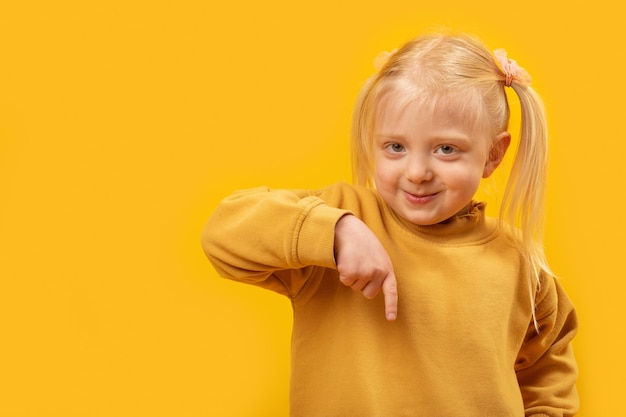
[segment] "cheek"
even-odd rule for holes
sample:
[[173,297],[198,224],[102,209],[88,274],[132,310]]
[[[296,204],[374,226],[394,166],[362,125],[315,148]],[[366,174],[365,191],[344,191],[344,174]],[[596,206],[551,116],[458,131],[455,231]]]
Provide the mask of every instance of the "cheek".
[[383,189],[391,185],[396,182],[396,174],[393,165],[386,163],[388,161],[382,160],[376,162],[374,169],[374,178],[375,184],[378,189]]
[[381,178],[381,173],[377,170],[375,170],[374,175],[374,184],[377,190],[382,191],[386,188],[387,181],[382,176]]
[[469,192],[478,188],[481,182],[483,170],[481,167],[475,165],[471,167],[460,167],[457,169],[449,171],[448,180],[448,185],[455,185],[455,188],[467,190]]

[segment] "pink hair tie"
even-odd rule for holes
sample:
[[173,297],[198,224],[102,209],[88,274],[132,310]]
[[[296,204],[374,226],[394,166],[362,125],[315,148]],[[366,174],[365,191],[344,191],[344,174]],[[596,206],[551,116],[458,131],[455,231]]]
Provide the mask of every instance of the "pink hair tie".
[[501,68],[505,74],[505,86],[510,87],[513,80],[521,81],[529,85],[531,80],[529,75],[526,70],[519,66],[515,60],[507,58],[507,52],[501,48],[494,51],[494,55]]

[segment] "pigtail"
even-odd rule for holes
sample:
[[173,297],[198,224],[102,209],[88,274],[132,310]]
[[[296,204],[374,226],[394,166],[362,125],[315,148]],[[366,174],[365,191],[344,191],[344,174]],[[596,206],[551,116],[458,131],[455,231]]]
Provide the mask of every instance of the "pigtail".
[[546,192],[546,185],[548,158],[548,132],[544,106],[542,101],[535,91],[524,83],[514,81],[511,85],[520,100],[521,114],[521,122],[519,142],[500,209],[500,217],[518,228],[520,250],[524,255],[539,286],[539,278],[541,273],[547,273],[553,275],[545,258],[543,246],[544,211]]
[[500,208],[500,219],[513,226],[515,238],[514,243],[523,255],[529,277],[529,286],[535,329],[540,331],[535,312],[536,304],[534,295],[541,285],[541,277],[547,274],[554,276],[546,259],[543,246],[544,224],[544,214],[548,157],[548,132],[544,106],[542,100],[532,88],[524,83],[512,81],[511,86],[519,98],[521,111],[521,122],[518,146]]

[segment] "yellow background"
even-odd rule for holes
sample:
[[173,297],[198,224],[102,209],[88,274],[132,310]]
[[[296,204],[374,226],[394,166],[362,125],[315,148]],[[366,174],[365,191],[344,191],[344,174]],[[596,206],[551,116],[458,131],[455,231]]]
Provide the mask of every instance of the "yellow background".
[[288,301],[272,293],[217,278],[198,245],[201,227],[219,200],[234,189],[262,185],[311,188],[350,178],[348,139],[351,109],[359,87],[373,69],[371,61],[381,50],[390,50],[421,31],[442,25],[479,34],[492,48],[503,47],[530,72],[547,105],[552,136],[548,208],[547,253],[579,310],[581,327],[575,346],[581,369],[580,388],[583,417],[621,415],[626,365],[624,354],[624,294],[623,241],[626,230],[623,208],[626,144],[624,136],[624,15],[607,0],[579,3],[480,1],[251,1],[10,1],[0,4],[0,416],[286,416],[291,314]]

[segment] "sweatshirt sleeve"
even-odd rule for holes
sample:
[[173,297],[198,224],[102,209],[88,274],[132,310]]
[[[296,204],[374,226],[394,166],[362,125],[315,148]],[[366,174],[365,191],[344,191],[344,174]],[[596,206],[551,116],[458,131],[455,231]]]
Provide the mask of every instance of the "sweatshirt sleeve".
[[579,409],[579,400],[575,385],[578,374],[577,366],[572,349],[572,341],[577,331],[578,324],[575,310],[570,300],[557,280],[551,277],[542,280],[542,286],[537,295],[536,304],[536,311],[539,328],[538,333],[533,322],[530,326],[516,362],[516,371],[525,406],[526,416],[539,417],[559,417],[574,416]]
[[[219,274],[224,277],[260,286],[291,297],[295,296],[304,285],[307,277],[315,266],[335,268],[334,253],[334,230],[336,222],[349,211],[329,206],[315,191],[271,190],[265,186],[253,189],[235,192],[220,203],[204,227],[201,238],[203,250]],[[286,270],[293,270],[292,274],[279,273]]]

